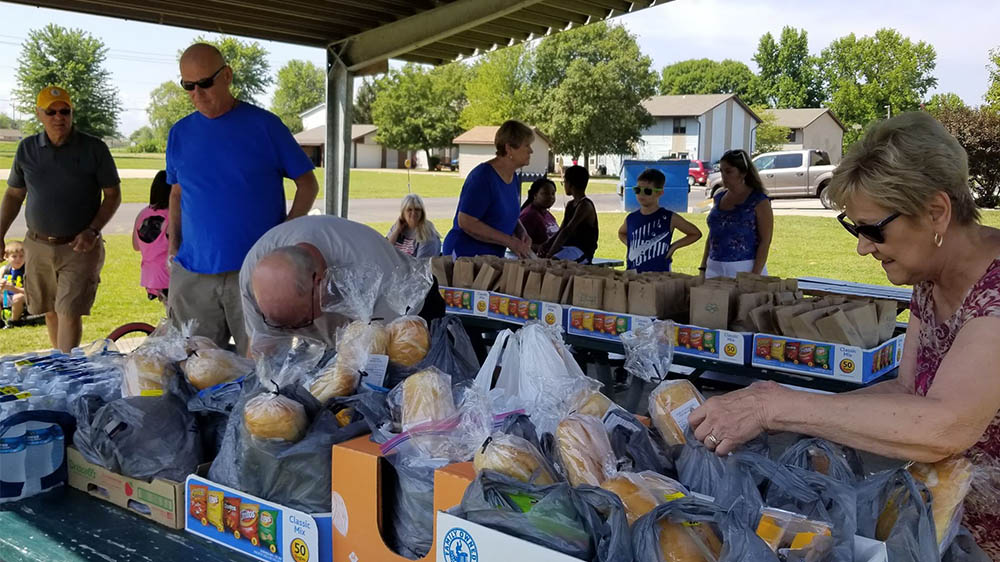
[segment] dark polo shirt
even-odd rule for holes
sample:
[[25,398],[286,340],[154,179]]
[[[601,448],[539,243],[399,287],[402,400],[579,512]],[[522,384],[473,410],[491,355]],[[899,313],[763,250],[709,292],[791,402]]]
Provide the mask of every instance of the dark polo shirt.
[[8,186],[27,189],[25,218],[28,228],[37,234],[59,237],[75,236],[89,226],[101,206],[101,188],[118,186],[120,181],[114,161],[106,144],[98,138],[78,131],[74,128],[66,142],[58,147],[51,144],[44,131],[24,139],[18,145],[8,180]]

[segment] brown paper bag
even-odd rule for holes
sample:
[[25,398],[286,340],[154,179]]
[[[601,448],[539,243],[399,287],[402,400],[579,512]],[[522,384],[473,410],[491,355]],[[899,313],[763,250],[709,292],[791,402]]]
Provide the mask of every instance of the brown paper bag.
[[573,306],[602,310],[603,306],[604,287],[605,281],[604,277],[584,276],[576,276],[573,281],[572,302]]
[[878,321],[876,305],[872,302],[861,302],[849,307],[845,307],[844,312],[849,321],[850,321],[859,335],[863,343],[861,347],[865,349],[873,348],[879,344],[878,333]]
[[774,315],[774,306],[769,303],[760,306],[752,310],[749,315],[751,326],[755,332],[760,333],[775,334],[777,329],[776,322]]
[[454,263],[452,256],[439,256],[431,259],[431,263],[432,273],[440,287],[450,287]]
[[607,279],[604,284],[603,305],[603,310],[611,312],[624,313],[628,313],[628,302],[625,282],[617,279]]
[[627,313],[632,315],[654,317],[658,316],[660,309],[659,293],[656,284],[637,280],[628,283],[628,306]]
[[707,284],[692,288],[690,292],[690,323],[696,326],[713,329],[728,329],[730,320],[734,311],[733,298],[735,287],[730,287],[720,284]]
[[778,335],[794,337],[794,327],[791,323],[795,316],[809,311],[813,309],[813,304],[810,302],[803,302],[798,304],[775,307],[774,312],[776,324],[779,331]]
[[540,293],[540,300],[548,302],[557,303],[561,302],[561,298],[567,279],[561,275],[551,272],[546,272],[543,277]]
[[490,291],[494,289],[495,283],[500,276],[501,272],[493,266],[485,263],[480,269],[471,287],[476,290],[486,291]]
[[572,300],[572,295],[573,291],[574,283],[576,276],[567,274],[565,277],[566,280],[563,286],[563,290],[559,302],[562,304],[567,305],[571,304]]
[[772,294],[765,292],[758,292],[756,293],[748,293],[740,294],[738,298],[738,303],[737,312],[735,320],[738,324],[748,328],[751,326],[750,313],[753,309],[772,302]]
[[791,324],[793,332],[793,337],[818,341],[824,341],[823,335],[818,329],[816,324],[818,320],[839,310],[838,306],[831,306],[812,310],[798,315],[793,318]]
[[819,319],[814,323],[824,342],[825,341],[864,348],[865,343],[862,337],[844,311],[837,310]]
[[880,299],[875,301],[877,313],[878,326],[877,330],[879,343],[882,343],[892,338],[895,332],[897,315],[898,315],[897,302],[890,300]]
[[785,292],[793,292],[793,293],[798,291],[798,283],[797,279],[781,279],[781,287],[780,291]]
[[504,264],[503,273],[503,280],[500,291],[511,296],[521,297],[522,295],[526,272],[523,265],[520,263],[511,261]]
[[459,288],[471,289],[475,281],[476,274],[475,263],[472,259],[462,257],[455,261],[452,276],[452,282],[454,287]]
[[687,295],[688,288],[685,280],[676,278],[662,277],[654,283],[657,287],[659,295],[659,318],[680,318],[686,315],[689,311],[689,307]]
[[529,271],[527,275],[522,294],[523,298],[531,300],[542,300],[542,283],[544,275],[544,272],[538,271]]

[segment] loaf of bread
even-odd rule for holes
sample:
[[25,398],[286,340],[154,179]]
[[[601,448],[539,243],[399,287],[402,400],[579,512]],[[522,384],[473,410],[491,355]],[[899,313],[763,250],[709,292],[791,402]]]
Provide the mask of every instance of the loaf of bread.
[[572,486],[584,485],[599,486],[615,469],[615,459],[607,433],[600,420],[595,417],[581,414],[572,414],[558,424],[555,437],[557,450],[568,480]]
[[125,363],[125,371],[123,379],[123,397],[161,395],[165,384],[165,377],[172,373],[172,359],[160,350],[153,346],[141,346],[127,356]]
[[387,355],[389,336],[385,326],[380,322],[375,321],[371,322],[356,321],[347,325],[341,332],[338,337],[336,348],[339,355],[351,355],[366,351],[368,354]]
[[404,432],[417,425],[431,421],[446,419],[457,412],[452,392],[450,376],[434,368],[430,368],[416,373],[405,379],[401,384],[401,422]]
[[659,522],[659,539],[662,558],[664,562],[712,562],[719,559],[722,549],[722,544],[719,538],[707,523],[703,523],[692,526],[687,526],[664,519]]
[[181,363],[181,367],[190,384],[200,390],[226,382],[232,381],[252,371],[254,362],[226,350],[206,348],[196,351],[187,359]]
[[477,473],[486,470],[490,470],[501,473],[527,483],[538,485],[549,485],[555,483],[555,479],[538,450],[528,441],[520,437],[512,435],[497,433],[490,437],[476,452],[474,456],[474,467]]
[[629,524],[633,524],[636,520],[650,511],[658,504],[657,498],[642,485],[642,481],[635,475],[630,473],[619,473],[614,476],[605,480],[601,485],[601,487],[616,494],[623,502]]
[[686,443],[685,433],[688,427],[688,417],[691,411],[704,402],[703,397],[693,385],[688,380],[669,380],[661,383],[652,391],[649,397],[649,414],[652,422],[661,435],[666,445],[677,445]]
[[908,469],[912,476],[926,486],[932,495],[932,511],[939,545],[953,537],[956,526],[960,524],[963,502],[971,487],[972,477],[972,463],[964,457],[953,457],[932,464],[914,463]]
[[280,439],[291,442],[298,442],[304,435],[308,422],[304,407],[299,403],[283,395],[271,393],[263,393],[249,400],[244,407],[244,420],[248,431],[252,436],[262,439]]
[[425,320],[417,316],[403,316],[389,323],[386,328],[388,335],[387,353],[390,361],[407,366],[413,366],[420,362],[427,355],[430,345],[430,337],[428,328]]
[[577,413],[594,416],[602,419],[607,412],[614,404],[610,399],[603,394],[597,391],[591,391],[587,390],[580,396],[574,409]]
[[324,368],[309,386],[309,391],[321,404],[334,397],[350,396],[356,391],[360,378],[360,372],[338,356],[334,362]]

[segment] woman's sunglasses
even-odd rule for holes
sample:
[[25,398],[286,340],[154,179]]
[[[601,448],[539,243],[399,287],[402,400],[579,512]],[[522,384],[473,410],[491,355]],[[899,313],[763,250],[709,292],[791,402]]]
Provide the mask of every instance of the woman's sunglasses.
[[193,91],[196,86],[202,89],[207,89],[213,87],[215,79],[218,75],[227,65],[223,65],[209,77],[196,81],[187,81],[181,80],[180,84],[184,90]]
[[647,187],[645,188],[636,186],[632,188],[636,195],[643,194],[650,196],[655,193],[659,193],[663,191],[663,189],[656,189]]
[[68,116],[72,113],[72,109],[66,108],[62,108],[64,109],[54,110],[50,109],[44,110],[45,114],[50,117],[56,115],[57,113],[64,116]]
[[846,220],[846,213],[843,212],[838,215],[838,220],[845,229],[855,237],[863,236],[874,243],[881,244],[885,242],[884,227],[894,220],[899,217],[902,213],[896,212],[876,223],[858,225]]

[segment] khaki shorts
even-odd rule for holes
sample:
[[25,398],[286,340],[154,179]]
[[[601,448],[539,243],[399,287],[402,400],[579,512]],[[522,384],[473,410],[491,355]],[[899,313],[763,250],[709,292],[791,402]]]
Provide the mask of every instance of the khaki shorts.
[[191,320],[196,320],[192,334],[208,337],[221,347],[225,347],[232,336],[240,355],[245,355],[248,345],[239,284],[239,271],[216,274],[202,274],[191,272],[175,261],[170,268],[170,284],[168,294],[168,315],[174,327],[181,329]]
[[25,237],[24,242],[26,268],[25,275],[25,291],[29,312],[34,315],[52,312],[68,316],[82,316],[89,315],[95,299],[105,257],[104,242],[101,238],[90,252],[75,252],[71,243],[55,245]]

